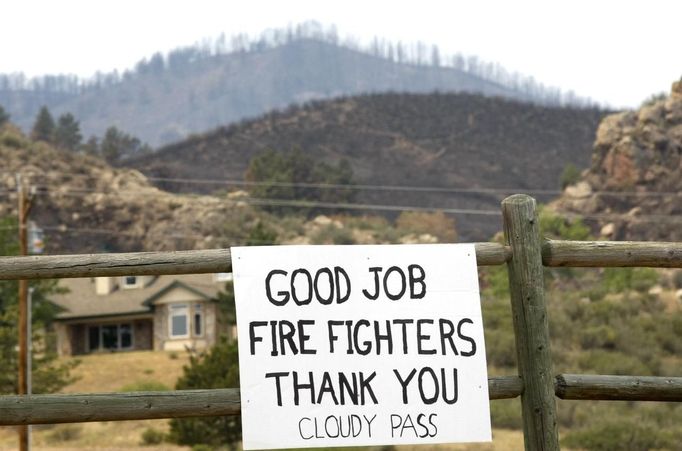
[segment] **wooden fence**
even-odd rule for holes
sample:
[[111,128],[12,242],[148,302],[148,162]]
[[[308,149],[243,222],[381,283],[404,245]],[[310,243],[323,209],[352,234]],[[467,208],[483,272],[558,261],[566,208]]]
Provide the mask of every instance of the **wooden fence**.
[[[654,377],[560,374],[555,376],[552,370],[548,323],[543,284],[543,266],[558,267],[649,267],[682,268],[682,243],[541,241],[535,200],[525,195],[514,195],[501,202],[507,246],[494,243],[476,243],[477,263],[482,266],[508,264],[514,331],[516,339],[518,375],[489,378],[490,400],[521,397],[525,447],[529,450],[559,450],[555,398],[581,400],[667,401],[682,402],[682,377]],[[212,390],[192,390],[161,392],[0,396],[0,425],[17,425],[168,418],[200,416],[235,415],[241,413],[238,388]],[[203,251],[158,252],[54,256],[0,257],[0,280],[109,276],[231,272],[231,258],[229,249]]]

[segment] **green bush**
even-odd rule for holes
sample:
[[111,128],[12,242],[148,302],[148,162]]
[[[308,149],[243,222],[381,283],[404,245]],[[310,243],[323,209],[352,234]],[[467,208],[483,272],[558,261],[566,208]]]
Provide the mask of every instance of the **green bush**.
[[514,368],[516,364],[515,338],[513,332],[510,303],[507,299],[491,298],[486,298],[482,304],[487,359],[490,365],[503,368]]
[[82,433],[82,426],[78,424],[65,424],[56,426],[54,430],[46,437],[47,442],[53,444],[71,441],[78,439]]
[[520,399],[497,400],[490,403],[491,420],[493,428],[514,429],[523,429],[522,413]]
[[328,224],[317,231],[313,236],[311,240],[313,244],[329,244],[346,245],[355,243],[352,233],[347,229],[342,227],[338,227],[333,224]]
[[620,418],[601,421],[597,420],[592,426],[569,432],[562,442],[562,446],[598,451],[610,451],[614,450],[633,451],[644,451],[654,449],[679,449],[679,443],[671,442],[674,437],[669,434],[662,434],[654,424],[640,421]]
[[[319,184],[348,185],[353,184],[353,171],[348,161],[342,158],[336,166],[318,160],[298,149],[287,152],[279,152],[272,150],[263,151],[251,159],[245,175],[247,182],[258,182],[249,188],[253,197],[270,200],[327,202],[332,203],[339,203],[352,202],[355,196],[355,191],[351,189],[345,189],[338,186],[333,189],[319,188]],[[290,213],[304,213],[313,214],[318,211],[312,204],[310,208],[305,208],[283,205],[264,206],[267,210],[283,214]]]
[[165,440],[165,435],[163,432],[153,428],[148,428],[143,431],[141,444],[145,446],[157,445],[161,443]]
[[574,164],[568,163],[564,168],[560,177],[561,187],[562,190],[568,186],[577,183],[580,179],[581,172]]
[[23,148],[26,144],[25,140],[20,137],[19,135],[7,132],[1,135],[1,140],[2,144],[8,147],[15,148]]
[[590,351],[583,351],[578,358],[578,364],[583,372],[597,374],[626,375],[652,375],[658,372],[658,368],[654,362],[644,363],[638,357],[620,352],[600,350],[592,350]]
[[[239,375],[237,343],[223,338],[206,354],[199,356],[191,356],[189,365],[185,366],[183,370],[183,375],[176,384],[176,389],[199,389],[232,388],[239,387]],[[241,416],[218,416],[214,417],[171,419],[170,440],[182,445],[196,446],[201,445],[218,447],[225,446],[235,449],[241,438]]]
[[606,268],[603,273],[603,286],[606,292],[611,293],[620,293],[630,291],[646,292],[660,280],[658,274],[654,269],[648,268]]

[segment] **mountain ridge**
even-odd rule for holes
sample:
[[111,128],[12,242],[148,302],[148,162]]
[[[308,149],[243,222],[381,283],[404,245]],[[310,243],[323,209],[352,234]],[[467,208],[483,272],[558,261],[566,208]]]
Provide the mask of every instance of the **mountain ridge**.
[[114,125],[153,145],[168,143],[217,126],[259,116],[269,111],[312,100],[377,92],[472,92],[536,102],[561,102],[560,93],[514,75],[505,75],[515,87],[506,86],[489,77],[496,71],[481,62],[481,68],[466,69],[466,64],[457,68],[438,63],[415,63],[391,60],[380,54],[375,55],[336,43],[304,36],[280,45],[222,54],[211,54],[199,49],[179,49],[164,59],[160,54],[139,63],[135,72],[127,72],[122,77],[105,74],[82,91],[77,79],[67,77],[46,77],[39,90],[8,89],[9,81],[0,79],[0,104],[11,113],[14,122],[25,130],[29,129],[39,108],[44,104],[55,114],[70,112],[80,120],[84,135],[103,135],[105,128]]

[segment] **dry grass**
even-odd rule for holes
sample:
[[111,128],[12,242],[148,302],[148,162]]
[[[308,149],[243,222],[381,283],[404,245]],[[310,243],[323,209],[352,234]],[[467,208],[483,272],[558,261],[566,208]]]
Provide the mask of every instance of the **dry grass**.
[[116,392],[126,385],[149,381],[159,382],[172,389],[176,381],[181,374],[183,365],[188,364],[188,354],[183,352],[169,352],[137,351],[136,352],[106,353],[79,357],[80,363],[72,373],[79,379],[62,391],[69,393]]
[[[188,450],[189,448],[166,443],[154,446],[141,446],[141,439],[143,431],[148,428],[153,428],[164,432],[168,432],[168,420],[145,420],[143,421],[132,421],[89,423],[37,426],[33,428],[32,439],[32,449],[36,451],[69,450],[98,450],[102,451],[137,450]],[[0,450],[5,451],[17,449],[17,435],[13,428],[0,428]]]
[[399,446],[395,448],[400,451],[485,451],[515,451],[524,449],[523,436],[522,431],[497,429],[493,430],[493,442],[489,443],[473,443],[453,445],[454,444],[430,445]]
[[[166,352],[138,351],[134,352],[98,354],[79,357],[80,363],[71,373],[79,379],[64,389],[64,393],[118,392],[125,386],[149,381],[161,383],[172,389],[177,379],[182,373],[182,368],[189,360],[186,352]],[[168,432],[168,420],[134,421],[90,423],[38,426],[34,427],[32,435],[33,449],[42,451],[55,450],[84,450],[88,449],[107,450],[120,450],[141,449],[148,450],[185,450],[189,448],[166,443],[155,446],[141,446],[141,435],[146,428],[153,428],[164,432]],[[17,449],[17,436],[13,427],[0,427],[0,451]]]

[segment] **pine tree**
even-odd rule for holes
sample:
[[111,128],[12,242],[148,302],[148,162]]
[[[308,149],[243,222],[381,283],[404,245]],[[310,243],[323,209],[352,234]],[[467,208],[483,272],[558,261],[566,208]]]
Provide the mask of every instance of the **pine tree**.
[[55,123],[53,118],[47,107],[43,106],[39,112],[34,123],[31,134],[31,138],[38,141],[52,142],[55,128]]
[[82,139],[79,123],[71,113],[66,113],[61,115],[58,119],[57,125],[54,131],[54,143],[58,148],[72,151],[76,151],[80,146]]
[[[206,354],[202,356],[191,356],[189,364],[184,367],[183,373],[176,385],[177,390],[196,389],[237,388],[239,384],[238,352],[236,341],[229,341],[223,336],[220,341]],[[223,416],[192,418],[172,419],[170,423],[170,437],[172,441],[184,445],[205,445],[211,449],[221,446],[233,450],[237,449],[237,445],[241,438],[241,416],[233,416]]]
[[99,147],[99,139],[95,136],[91,136],[82,146],[83,152],[88,155],[95,156],[99,155],[100,150]]
[[[58,360],[55,351],[47,345],[51,334],[44,332],[58,311],[56,306],[47,299],[58,290],[56,279],[31,282],[33,289],[32,321],[34,332],[32,342],[33,347],[32,362],[33,367],[32,382],[34,393],[49,393],[58,391],[73,380],[69,373],[75,364]],[[18,280],[0,281],[0,395],[12,394],[16,393],[18,386],[17,374],[18,370],[18,286]],[[16,255],[19,250],[16,234],[17,220],[12,217],[0,218],[0,255]]]
[[1,126],[7,122],[9,121],[10,115],[6,112],[2,106],[1,104],[0,107],[0,126]]
[[139,139],[120,130],[117,127],[113,126],[107,129],[100,145],[100,151],[105,160],[111,164],[119,163],[119,161],[133,156],[151,152],[151,148],[146,143],[142,143]]

